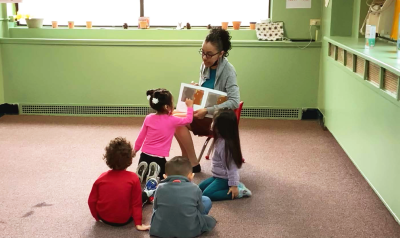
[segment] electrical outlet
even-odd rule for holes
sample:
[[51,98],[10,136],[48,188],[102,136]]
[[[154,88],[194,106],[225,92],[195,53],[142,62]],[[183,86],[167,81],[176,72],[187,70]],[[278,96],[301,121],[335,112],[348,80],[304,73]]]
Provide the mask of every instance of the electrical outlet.
[[310,26],[320,26],[321,24],[321,19],[310,19]]

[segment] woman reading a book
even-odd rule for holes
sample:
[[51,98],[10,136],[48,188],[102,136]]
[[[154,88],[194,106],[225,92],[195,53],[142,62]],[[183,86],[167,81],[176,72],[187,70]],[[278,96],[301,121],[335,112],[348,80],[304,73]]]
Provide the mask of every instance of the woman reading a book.
[[201,171],[200,165],[198,162],[190,132],[190,129],[195,135],[202,136],[207,136],[211,134],[210,130],[212,122],[212,118],[204,117],[208,114],[214,115],[215,111],[221,108],[235,109],[239,106],[240,96],[239,89],[236,78],[236,72],[233,66],[227,60],[229,50],[231,49],[231,37],[228,31],[221,29],[212,29],[203,43],[202,47],[199,51],[203,61],[200,70],[200,77],[198,85],[204,87],[220,91],[227,93],[227,100],[220,104],[215,105],[211,107],[203,108],[195,111],[193,121],[190,125],[176,128],[175,136],[180,146],[182,152],[182,156],[189,158],[193,167],[193,172],[196,173]]

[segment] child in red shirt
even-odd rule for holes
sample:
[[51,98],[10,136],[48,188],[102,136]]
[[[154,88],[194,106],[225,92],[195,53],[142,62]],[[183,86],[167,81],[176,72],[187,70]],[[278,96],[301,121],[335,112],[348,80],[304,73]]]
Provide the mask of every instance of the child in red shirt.
[[110,142],[105,150],[104,161],[112,169],[104,173],[94,182],[88,201],[89,207],[92,215],[97,221],[101,220],[105,223],[114,226],[122,226],[128,224],[133,221],[139,231],[149,230],[150,226],[142,224],[142,193],[140,183],[138,176],[134,173],[126,170],[132,163],[132,145],[123,138],[119,137]]

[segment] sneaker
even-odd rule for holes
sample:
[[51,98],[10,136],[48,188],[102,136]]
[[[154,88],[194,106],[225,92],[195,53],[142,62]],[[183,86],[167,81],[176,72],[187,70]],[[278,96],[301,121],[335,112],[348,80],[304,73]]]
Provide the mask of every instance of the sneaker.
[[152,178],[147,181],[143,191],[142,194],[142,207],[146,204],[150,204],[154,199],[155,192],[158,186],[158,182],[156,179]]
[[158,185],[158,181],[156,179],[152,178],[147,181],[145,186],[144,191],[147,195],[148,199],[149,198],[153,197]]
[[158,175],[159,177],[160,169],[161,169],[159,165],[157,163],[153,162],[151,162],[149,166],[146,182],[146,183],[151,179],[155,179],[157,182]]
[[193,167],[192,168],[192,172],[195,173],[200,173],[201,171],[201,167],[199,163],[198,165],[197,165]]
[[239,193],[238,198],[247,197],[248,197],[252,196],[252,192],[246,187],[245,186],[244,184],[240,182],[238,186]]
[[141,183],[143,182],[148,168],[148,164],[144,161],[143,161],[139,163],[137,168],[136,173],[137,174],[139,178]]
[[158,185],[158,181],[156,179],[152,178],[153,179],[149,179],[146,183],[145,188],[145,190],[149,191],[153,190],[157,190],[156,189]]

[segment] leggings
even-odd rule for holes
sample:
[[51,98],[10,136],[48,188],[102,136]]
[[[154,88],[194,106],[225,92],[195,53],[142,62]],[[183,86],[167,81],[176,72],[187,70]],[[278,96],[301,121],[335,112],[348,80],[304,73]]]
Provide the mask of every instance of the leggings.
[[211,200],[211,201],[232,200],[232,194],[227,194],[229,190],[228,180],[220,178],[210,177],[199,184],[200,189],[203,191],[203,196],[208,196]]

